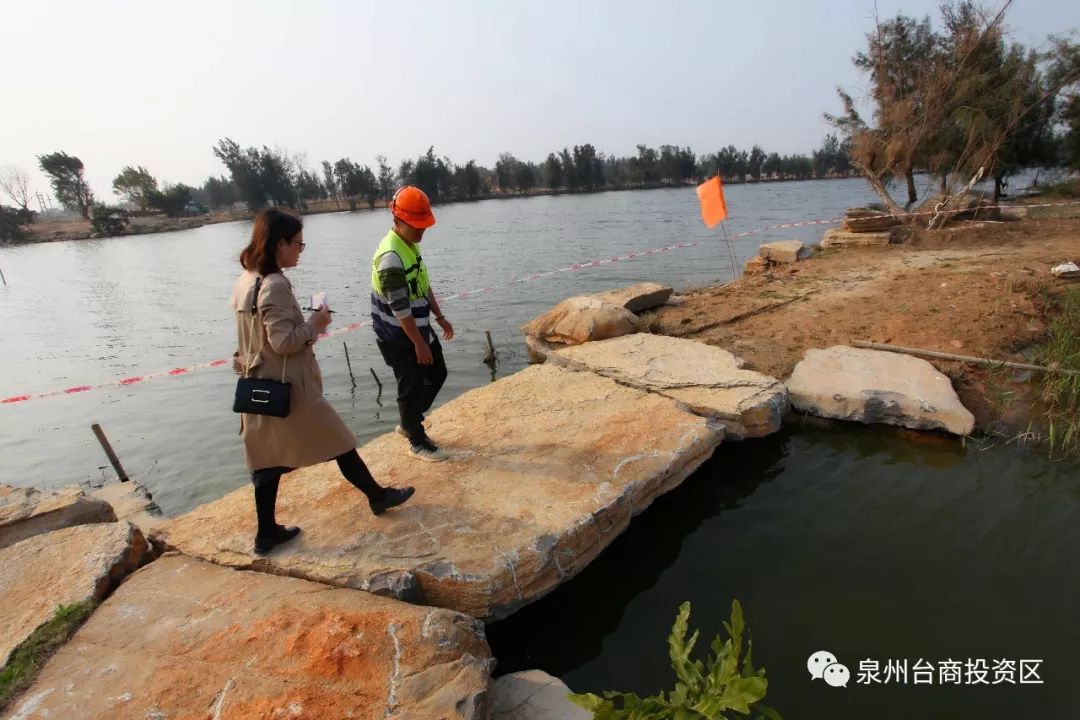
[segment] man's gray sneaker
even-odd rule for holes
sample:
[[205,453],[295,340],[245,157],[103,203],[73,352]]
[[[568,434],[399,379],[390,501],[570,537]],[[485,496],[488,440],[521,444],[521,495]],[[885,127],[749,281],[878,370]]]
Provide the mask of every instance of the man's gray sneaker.
[[429,440],[425,439],[419,443],[411,445],[410,452],[411,455],[427,462],[440,462],[444,461],[448,458],[448,454],[436,446]]

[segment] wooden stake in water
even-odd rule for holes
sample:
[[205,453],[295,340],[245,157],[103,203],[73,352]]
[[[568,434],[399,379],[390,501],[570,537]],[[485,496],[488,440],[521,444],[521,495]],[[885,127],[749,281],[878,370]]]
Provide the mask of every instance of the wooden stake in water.
[[347,366],[351,381],[353,387],[356,387],[356,383],[351,366],[351,362],[347,345],[344,341],[343,346],[345,353],[347,364]]
[[4,281],[3,282],[3,285],[6,286],[6,279],[3,274],[2,269],[0,269],[0,280]]
[[382,390],[382,386],[381,382],[378,377],[373,368],[369,368],[369,369],[379,388],[380,394]]
[[122,466],[112,447],[99,424],[94,423],[91,428],[101,445],[118,477],[121,482],[128,482],[129,478]]
[[494,365],[496,358],[496,354],[491,337],[490,331],[485,331],[485,333],[488,349],[483,361],[485,364]]

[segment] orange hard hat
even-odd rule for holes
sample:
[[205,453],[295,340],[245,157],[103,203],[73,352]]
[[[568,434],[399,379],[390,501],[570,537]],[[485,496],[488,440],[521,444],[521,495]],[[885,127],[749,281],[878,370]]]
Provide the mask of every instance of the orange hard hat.
[[390,208],[394,217],[415,228],[427,228],[435,224],[435,218],[432,212],[429,198],[422,190],[414,186],[404,186],[395,193],[390,204]]

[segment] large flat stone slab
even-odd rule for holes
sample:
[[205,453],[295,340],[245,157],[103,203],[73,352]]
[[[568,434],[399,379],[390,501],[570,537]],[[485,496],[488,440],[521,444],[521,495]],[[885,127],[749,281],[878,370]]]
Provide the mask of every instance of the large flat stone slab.
[[231,570],[179,556],[163,557],[132,576],[47,663],[36,681],[9,709],[4,720],[204,720],[330,720],[358,718],[485,720],[488,716],[487,689],[492,662],[481,622],[454,612],[410,605],[356,591],[330,588],[299,580]]
[[491,702],[493,710],[492,720],[591,720],[593,714],[570,702],[567,698],[571,691],[562,681],[540,670],[530,670],[501,676],[491,683]]
[[623,307],[633,313],[640,313],[659,306],[665,304],[673,293],[673,288],[652,282],[644,282],[627,287],[599,293],[592,296],[604,302]]
[[234,567],[252,567],[345,587],[357,588],[463,612],[485,620],[505,616],[547,593],[588,565],[657,496],[675,487],[709,457],[722,439],[723,429],[684,410],[668,398],[627,388],[597,375],[538,365],[462,395],[429,416],[429,432],[452,459],[434,465],[409,457],[406,440],[391,432],[359,450],[375,477],[384,484],[415,485],[417,494],[408,504],[374,519],[361,494],[345,482],[332,462],[286,475],[279,498],[278,520],[302,525],[304,533],[266,558],[257,560],[250,554],[255,527],[252,492],[247,486],[161,526],[157,540],[187,554]]
[[147,555],[147,543],[137,528],[125,522],[82,525],[35,536],[0,550],[0,608],[0,667],[7,663],[13,650],[30,636],[33,631],[52,618],[58,605],[68,605],[85,601],[98,602],[126,576],[137,569]]
[[720,348],[689,340],[650,334],[638,334],[630,336],[562,349],[548,355],[548,362],[574,370],[589,371],[615,380],[621,384],[663,395],[684,404],[695,413],[720,421],[726,429],[726,439],[761,437],[778,431],[788,407],[787,388],[777,379],[743,368],[743,360]]
[[821,244],[821,248],[848,247],[886,246],[894,242],[894,230],[875,232],[850,232],[833,228],[824,234]]
[[537,337],[525,335],[525,343],[529,364],[536,364],[545,362],[548,355],[557,350],[566,347],[565,345],[552,343]]
[[165,519],[159,506],[154,502],[151,494],[145,487],[134,481],[110,483],[92,492],[91,497],[110,503],[119,521],[127,521],[135,524],[146,536]]
[[18,488],[0,484],[0,549],[33,536],[76,525],[117,521],[116,516],[111,506],[106,501],[89,497],[80,489],[74,486],[51,492],[44,492],[31,488]]
[[824,417],[868,423],[882,423],[923,430],[941,430],[960,435],[969,435],[974,427],[974,417],[960,402],[949,379],[925,360],[901,354],[842,346],[835,346],[828,349],[810,349],[796,366],[787,384],[793,406],[800,410]]
[[776,241],[762,244],[759,248],[759,257],[777,263],[795,263],[809,258],[812,254],[812,250],[800,241],[796,240],[788,240],[784,241]]
[[562,301],[553,308],[522,327],[523,334],[539,338],[554,343],[573,345],[616,337],[641,331],[642,325],[636,315],[620,305],[612,304],[590,296],[578,296]]

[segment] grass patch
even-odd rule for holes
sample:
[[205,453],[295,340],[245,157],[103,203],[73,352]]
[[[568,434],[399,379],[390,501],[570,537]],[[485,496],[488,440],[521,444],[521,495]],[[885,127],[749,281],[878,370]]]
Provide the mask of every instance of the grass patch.
[[1050,372],[1045,374],[1042,387],[1042,396],[1047,408],[1050,450],[1053,456],[1066,457],[1080,455],[1080,290],[1073,289],[1066,294],[1060,304],[1060,312],[1051,323],[1049,329],[1049,340],[1043,352],[1043,362],[1049,366],[1064,370],[1072,370],[1074,373]]
[[659,312],[655,311],[642,313],[639,317],[642,323],[643,328],[645,332],[653,334],[663,334],[663,322]]
[[1051,199],[1075,199],[1080,198],[1080,181],[1072,179],[1067,179],[1060,182],[1046,185],[1044,185],[1040,190],[1041,197]]
[[94,609],[94,604],[88,600],[80,603],[58,606],[52,618],[33,632],[12,654],[7,664],[0,672],[0,711],[4,708],[10,700],[29,686],[38,672],[48,659],[83,623]]

